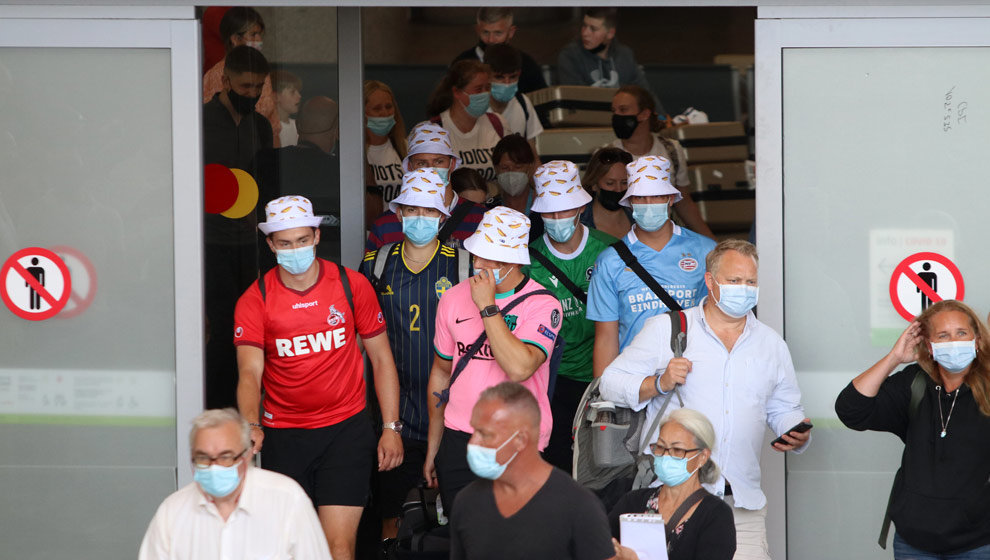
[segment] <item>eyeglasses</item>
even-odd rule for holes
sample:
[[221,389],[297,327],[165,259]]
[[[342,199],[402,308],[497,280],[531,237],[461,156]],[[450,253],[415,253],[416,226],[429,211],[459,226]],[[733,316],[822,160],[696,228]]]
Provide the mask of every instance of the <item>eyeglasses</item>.
[[650,450],[654,456],[661,457],[666,454],[667,454],[676,459],[682,459],[686,457],[687,453],[698,451],[702,448],[685,449],[674,447],[666,447],[652,442],[649,446]]
[[192,457],[192,461],[195,467],[199,469],[204,469],[208,468],[214,463],[224,467],[229,467],[234,465],[248,450],[246,447],[242,452],[235,454],[228,452],[215,457],[204,454],[197,454]]

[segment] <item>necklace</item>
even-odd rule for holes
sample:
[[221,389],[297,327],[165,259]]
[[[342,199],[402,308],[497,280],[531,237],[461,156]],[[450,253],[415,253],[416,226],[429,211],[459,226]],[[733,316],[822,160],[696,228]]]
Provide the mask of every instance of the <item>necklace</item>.
[[940,421],[942,428],[940,435],[941,439],[946,437],[947,427],[949,422],[958,396],[959,390],[961,387],[956,389],[947,417],[943,421],[941,399],[939,393],[943,388],[940,386],[936,386],[938,405],[939,405]]

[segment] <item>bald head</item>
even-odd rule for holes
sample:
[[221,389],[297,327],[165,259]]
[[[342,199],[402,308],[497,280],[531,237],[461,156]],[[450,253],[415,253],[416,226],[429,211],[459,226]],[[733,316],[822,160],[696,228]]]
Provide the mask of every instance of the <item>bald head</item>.
[[322,96],[317,96],[306,101],[299,111],[297,119],[297,129],[300,139],[312,142],[328,153],[332,150],[338,135],[338,107],[336,102],[328,97]]

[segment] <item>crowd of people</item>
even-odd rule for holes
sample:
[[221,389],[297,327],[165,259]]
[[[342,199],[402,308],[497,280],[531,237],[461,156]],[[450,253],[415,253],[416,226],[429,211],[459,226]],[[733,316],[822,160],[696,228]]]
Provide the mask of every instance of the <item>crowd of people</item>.
[[[267,555],[303,558],[355,559],[362,516],[372,502],[382,540],[397,536],[405,497],[415,487],[436,487],[448,523],[450,558],[637,558],[637,551],[621,541],[622,514],[659,513],[666,524],[664,548],[670,559],[769,559],[760,458],[767,427],[776,434],[775,451],[801,453],[811,438],[790,354],[781,336],[756,318],[759,255],[747,240],[715,241],[687,193],[686,158],[679,144],[655,135],[666,120],[627,49],[616,42],[614,9],[586,10],[579,40],[561,51],[560,76],[586,85],[620,87],[613,100],[614,143],[595,150],[584,173],[571,161],[541,162],[533,140],[543,130],[525,93],[546,85],[532,58],[507,44],[516,31],[510,10],[484,8],[478,14],[479,44],[458,56],[429,103],[429,119],[405,132],[395,92],[382,81],[365,83],[366,206],[381,210],[369,218],[366,252],[356,271],[326,256],[336,224],[326,182],[337,139],[337,106],[332,99],[315,95],[300,105],[302,82],[282,70],[272,73],[258,47],[265,25],[251,8],[232,8],[219,24],[227,51],[204,82],[205,161],[253,170],[265,205],[242,219],[207,216],[208,411],[197,418],[189,438],[195,482],[167,498],[156,514],[141,546],[141,558]],[[990,417],[990,335],[972,311],[956,301],[934,304],[905,331],[889,355],[854,380],[835,403],[840,417],[851,428],[892,431],[906,441],[905,459],[888,508],[897,528],[894,557],[990,550],[987,446],[974,445]],[[644,427],[629,451],[648,458],[650,484],[635,488],[632,477],[617,477],[591,491],[574,481],[574,426],[591,387],[609,404],[642,414]],[[906,371],[887,377],[899,364],[916,360]],[[668,343],[684,332],[681,352]],[[249,465],[261,451],[261,469]]]

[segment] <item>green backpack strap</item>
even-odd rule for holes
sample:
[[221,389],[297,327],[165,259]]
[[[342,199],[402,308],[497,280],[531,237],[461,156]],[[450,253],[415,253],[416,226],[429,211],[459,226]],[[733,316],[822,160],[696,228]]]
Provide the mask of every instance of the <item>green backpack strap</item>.
[[[908,409],[909,425],[913,422],[917,414],[921,401],[923,397],[926,383],[926,373],[920,369],[916,373],[911,384],[911,396]],[[895,490],[899,485],[903,476],[903,470],[898,468],[891,490],[886,508],[878,543],[882,549],[886,549],[886,546],[891,522],[890,511],[894,497]]]

